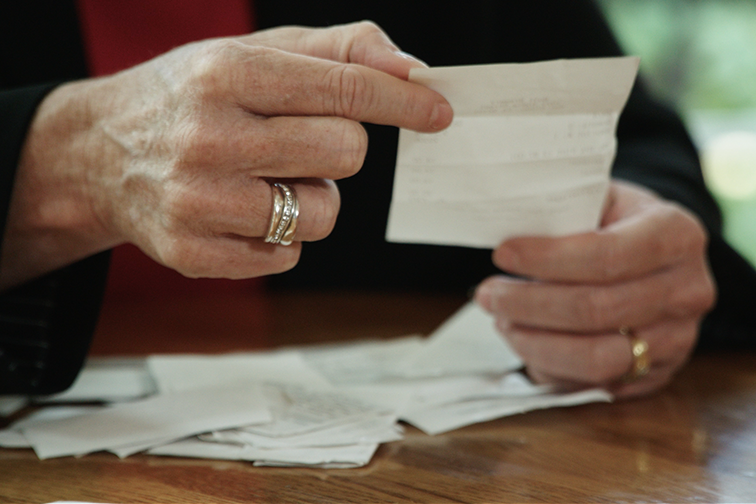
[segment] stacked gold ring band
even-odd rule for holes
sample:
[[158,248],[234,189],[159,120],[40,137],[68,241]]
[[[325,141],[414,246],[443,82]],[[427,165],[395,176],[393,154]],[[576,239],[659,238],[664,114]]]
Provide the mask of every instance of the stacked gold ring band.
[[636,337],[631,329],[626,326],[622,326],[619,330],[620,334],[628,337],[631,346],[632,366],[628,373],[624,375],[623,382],[633,382],[648,374],[650,370],[650,362],[648,354],[648,346],[647,342]]
[[265,243],[278,244],[286,246],[290,245],[293,241],[294,236],[296,232],[299,213],[299,203],[295,192],[293,188],[286,184],[278,183],[272,183],[271,188],[273,195],[273,204],[270,222],[267,234],[265,238]]

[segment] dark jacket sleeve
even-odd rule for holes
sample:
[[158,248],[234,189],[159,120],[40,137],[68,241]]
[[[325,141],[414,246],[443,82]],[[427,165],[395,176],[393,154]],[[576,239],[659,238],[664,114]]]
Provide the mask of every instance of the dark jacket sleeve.
[[[97,319],[108,266],[108,254],[104,252],[39,279],[0,294],[0,393],[47,394],[64,390],[73,382],[84,360]],[[54,85],[40,86],[0,92],[0,125],[2,129],[0,140],[0,237],[4,236],[5,226],[19,154],[30,122],[39,103]]]

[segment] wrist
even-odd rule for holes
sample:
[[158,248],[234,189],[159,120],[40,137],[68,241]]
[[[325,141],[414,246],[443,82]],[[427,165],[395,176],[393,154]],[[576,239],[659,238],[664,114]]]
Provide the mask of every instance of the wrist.
[[82,81],[63,85],[55,89],[40,103],[30,125],[21,151],[9,209],[2,249],[2,267],[0,271],[0,288],[12,286],[60,268],[115,245],[118,241],[96,210],[97,188],[92,182],[100,164],[105,163],[105,153],[97,144],[93,132],[96,119],[93,107],[92,81]]

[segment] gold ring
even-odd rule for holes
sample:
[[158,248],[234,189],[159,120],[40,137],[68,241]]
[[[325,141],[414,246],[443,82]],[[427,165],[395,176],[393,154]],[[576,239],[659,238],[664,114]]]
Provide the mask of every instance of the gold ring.
[[650,369],[650,361],[648,355],[648,343],[641,339],[635,337],[633,331],[627,326],[622,326],[619,330],[620,334],[628,337],[631,346],[632,366],[630,370],[623,376],[622,380],[627,383],[635,381],[649,373]]
[[273,244],[280,244],[286,246],[291,244],[297,227],[297,222],[299,214],[299,203],[294,189],[286,184],[279,183],[275,183],[270,186],[273,194],[273,206],[268,231],[264,241]]

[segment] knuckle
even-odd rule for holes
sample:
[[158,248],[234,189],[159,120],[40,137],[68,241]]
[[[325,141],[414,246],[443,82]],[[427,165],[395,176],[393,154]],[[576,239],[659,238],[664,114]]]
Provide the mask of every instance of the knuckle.
[[696,218],[684,211],[675,211],[676,226],[678,230],[678,240],[662,240],[674,243],[669,246],[676,247],[668,252],[674,259],[680,274],[684,275],[682,284],[678,281],[671,287],[668,298],[673,309],[671,315],[678,317],[685,317],[691,315],[700,315],[711,309],[717,298],[717,288],[708,266],[706,258],[706,249],[708,241],[708,235]]
[[713,305],[716,299],[715,290],[712,282],[702,281],[703,282],[698,282],[696,288],[690,289],[689,299],[687,305],[690,313],[703,313],[709,310]]
[[174,131],[172,141],[175,152],[174,165],[179,169],[187,169],[196,164],[208,159],[213,159],[213,155],[221,141],[218,134],[218,130],[210,124],[206,117],[198,113],[189,113]]
[[685,317],[691,315],[700,315],[710,310],[713,306],[717,297],[717,292],[715,284],[709,273],[707,268],[704,266],[692,274],[696,277],[683,287],[675,286],[673,291],[669,297],[674,301],[670,304],[677,308],[671,315],[675,317]]
[[[215,100],[224,96],[233,89],[238,89],[254,87],[260,84],[259,80],[261,75],[268,75],[270,63],[269,58],[273,51],[269,48],[244,44],[232,38],[220,38],[197,44],[197,49],[188,63],[187,78],[179,95],[183,99],[190,98],[201,101]],[[250,68],[256,68],[256,72],[250,74]]]
[[339,152],[338,160],[335,167],[337,171],[337,178],[343,178],[351,176],[357,173],[362,166],[367,152],[368,139],[366,131],[359,123],[352,121],[346,121],[340,133],[338,152]]
[[232,40],[218,39],[199,46],[190,63],[189,76],[185,91],[191,96],[202,98],[207,98],[213,96],[218,92],[224,73],[218,70],[233,67],[230,62],[234,44]]
[[582,325],[591,330],[600,330],[611,326],[612,313],[616,313],[618,307],[614,296],[606,289],[599,287],[588,287],[582,289],[578,296],[578,307],[577,314]]
[[691,257],[704,257],[706,253],[706,249],[708,244],[708,234],[700,223],[696,219],[690,218],[686,219],[689,230],[687,234],[687,240],[686,256]]
[[674,260],[681,261],[691,257],[703,256],[708,242],[708,237],[704,227],[695,216],[676,203],[666,204],[663,218],[666,220],[666,228],[674,231],[675,240],[664,236],[659,236],[658,244],[660,248],[659,253],[665,253]]
[[356,31],[360,34],[366,35],[376,33],[383,33],[383,31],[378,25],[378,24],[371,20],[362,20],[354,24]]
[[363,20],[352,24],[352,33],[355,40],[369,39],[376,36],[385,37],[385,33],[378,24],[371,20]]
[[325,110],[330,110],[333,115],[352,118],[357,118],[361,116],[363,111],[372,100],[372,93],[364,75],[352,66],[342,64],[330,68],[326,77],[326,87],[328,92],[324,93],[327,100],[331,101],[325,105]]

